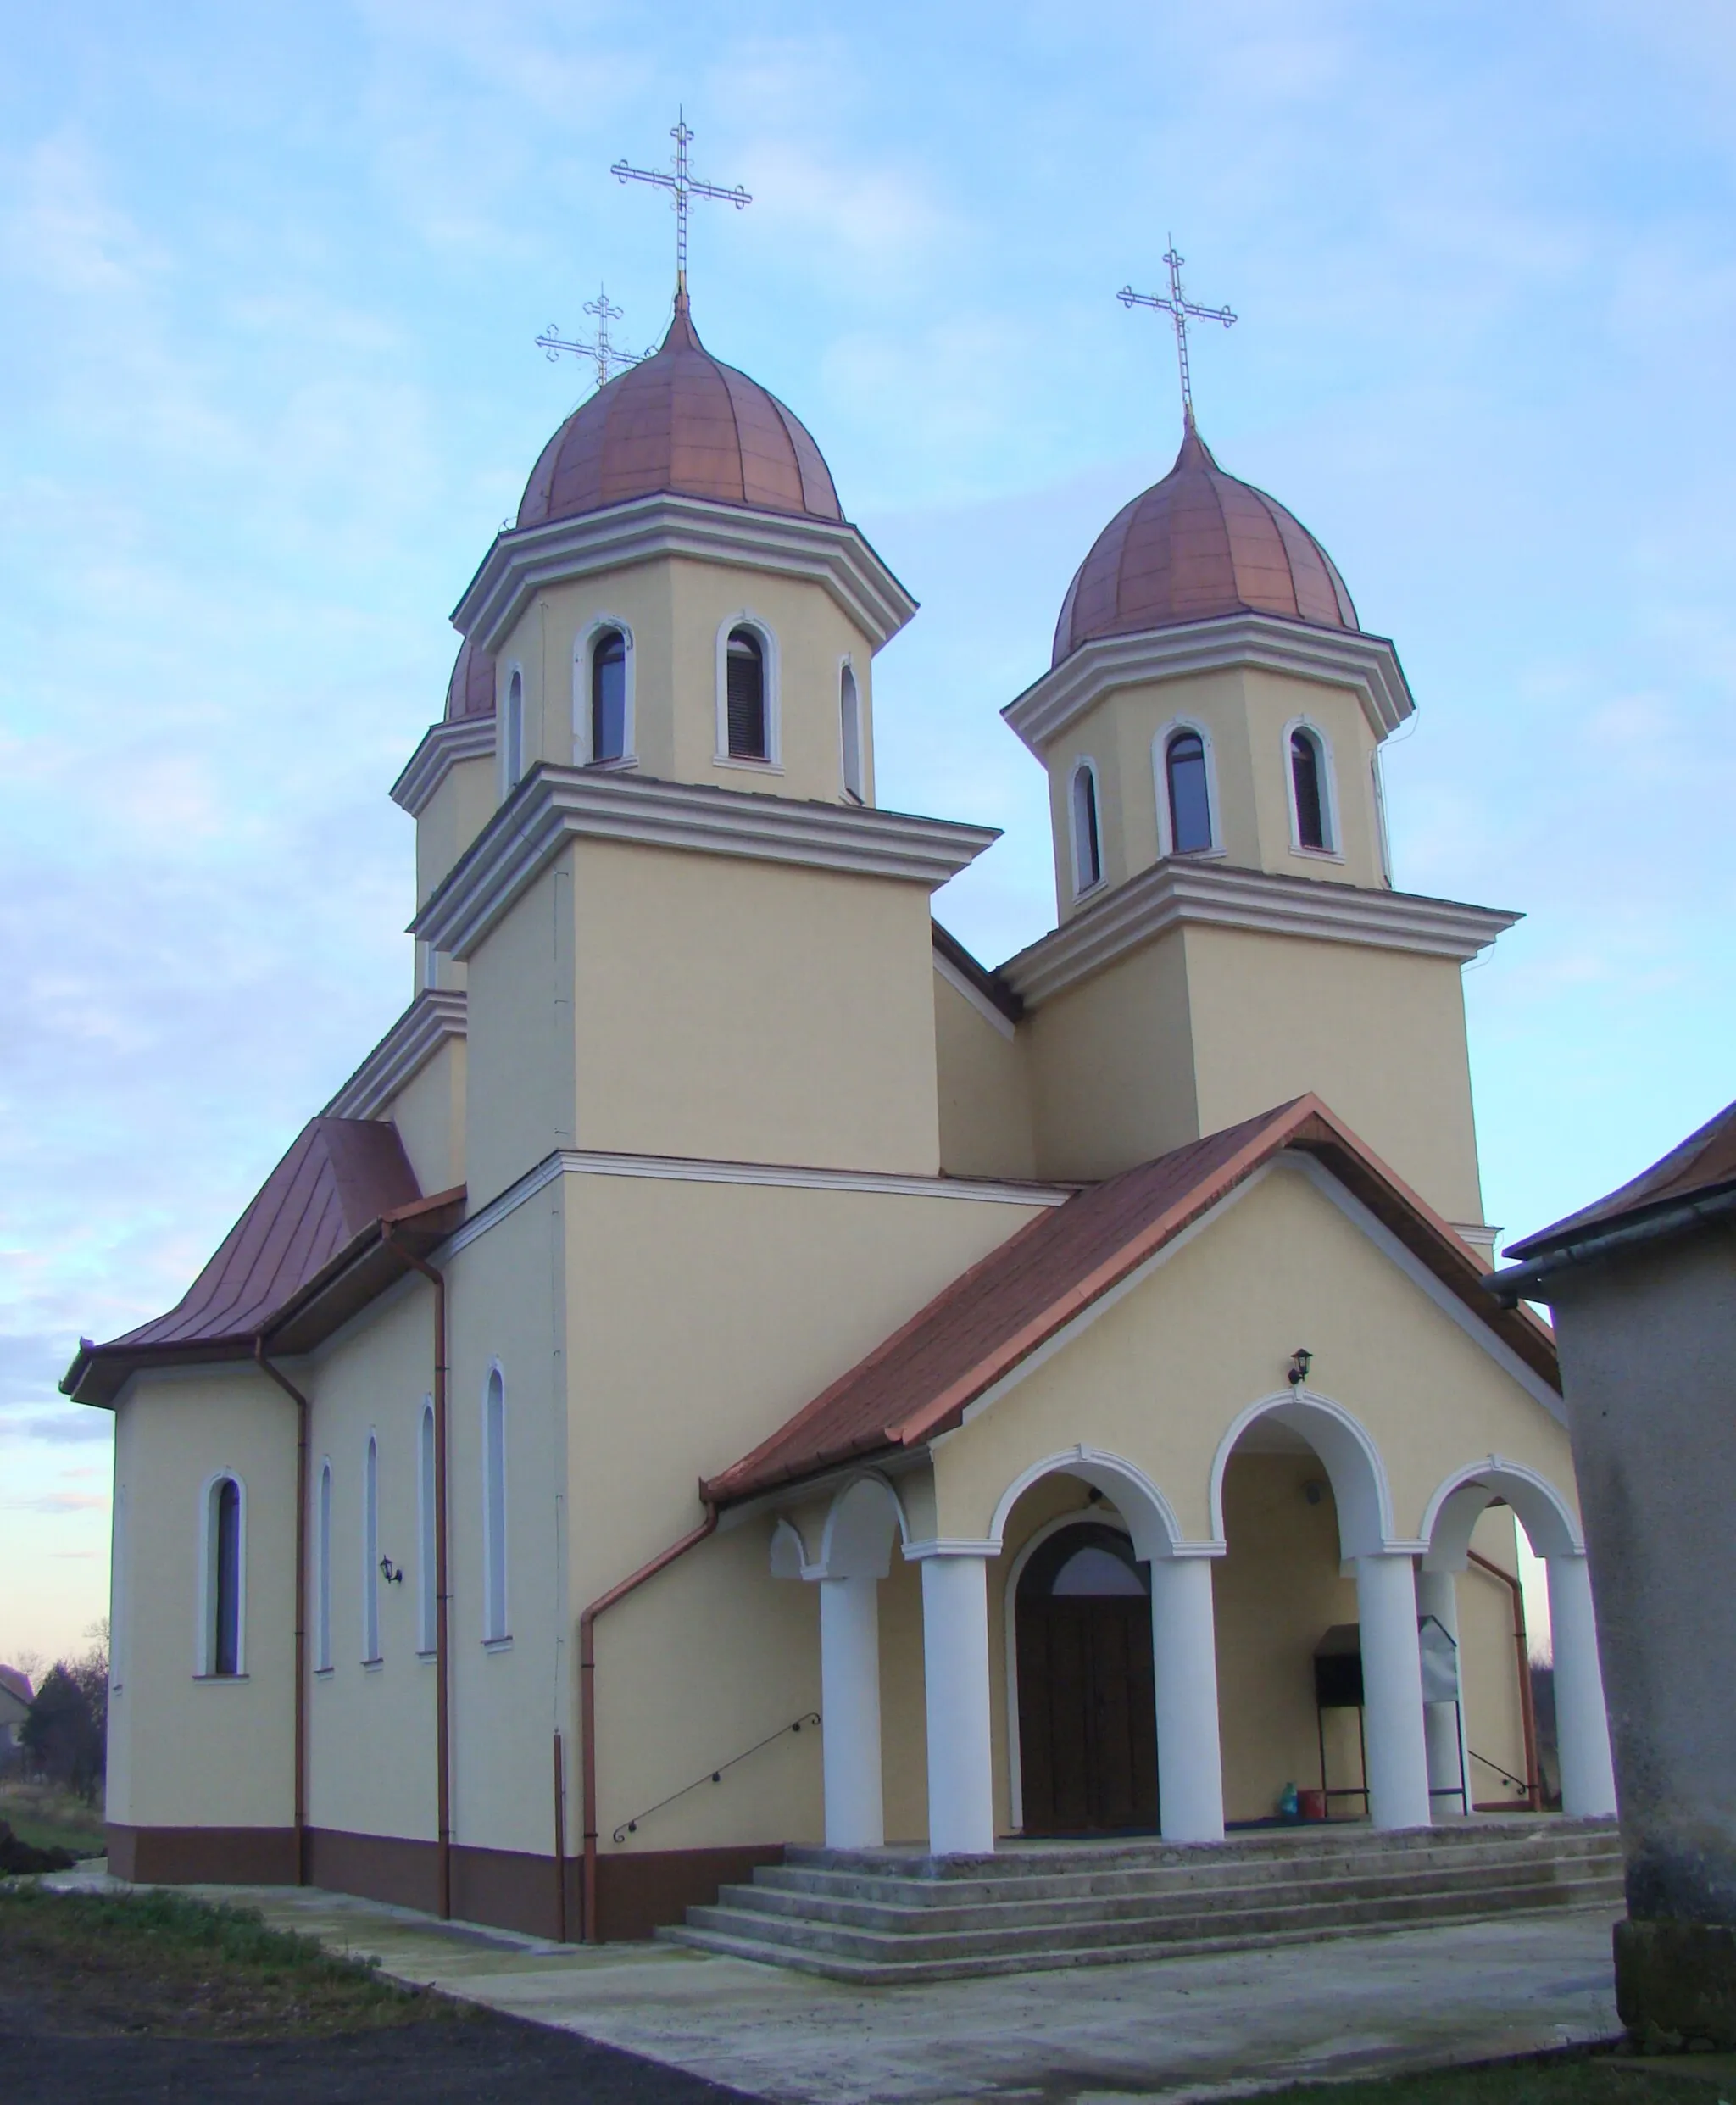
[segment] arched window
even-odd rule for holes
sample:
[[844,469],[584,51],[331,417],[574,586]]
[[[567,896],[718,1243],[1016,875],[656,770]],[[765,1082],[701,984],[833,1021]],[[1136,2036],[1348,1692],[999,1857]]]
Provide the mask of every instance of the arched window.
[[1165,777],[1169,813],[1171,853],[1196,853],[1210,849],[1213,844],[1205,741],[1197,731],[1183,728],[1170,737],[1165,749]]
[[509,794],[522,777],[524,760],[524,711],[522,677],[516,669],[511,674],[504,710],[503,762],[505,789]]
[[365,1452],[363,1490],[363,1657],[364,1663],[375,1663],[381,1658],[379,1601],[378,1456],[376,1439],[370,1434]]
[[215,1677],[236,1677],[242,1673],[244,1570],[241,1486],[233,1476],[219,1478],[209,1488],[207,1523],[208,1585],[207,1591],[209,1623],[204,1673]]
[[485,1395],[483,1425],[484,1555],[485,1558],[484,1641],[496,1641],[508,1637],[506,1452],[504,1382],[498,1367],[491,1371]]
[[1301,848],[1319,850],[1330,849],[1325,759],[1318,737],[1305,727],[1293,730],[1289,742],[1289,759],[1297,844]]
[[590,758],[593,762],[621,759],[626,752],[626,639],[620,629],[610,628],[601,631],[593,641],[591,657]]
[[332,1472],[328,1459],[322,1465],[319,1485],[316,1519],[316,1582],[314,1665],[316,1673],[328,1671],[332,1666],[331,1631],[331,1601]]
[[762,760],[768,759],[765,660],[764,643],[753,629],[737,626],[728,636],[726,651],[726,754],[732,758]]
[[420,1416],[418,1451],[418,1557],[419,1649],[423,1654],[434,1652],[437,1642],[437,1566],[435,1428],[432,1399],[426,1398]]
[[1102,869],[1095,776],[1089,763],[1081,763],[1076,769],[1071,783],[1071,813],[1076,894],[1083,894],[1101,882]]
[[846,794],[860,803],[865,797],[860,693],[853,670],[848,664],[842,668],[840,677],[840,716],[843,787]]

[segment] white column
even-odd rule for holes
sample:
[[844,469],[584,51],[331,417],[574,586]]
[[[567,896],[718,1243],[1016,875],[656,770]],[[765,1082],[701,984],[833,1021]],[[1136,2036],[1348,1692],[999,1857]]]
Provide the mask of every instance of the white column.
[[1429,1824],[1428,1770],[1423,1723],[1414,1573],[1411,1558],[1402,1555],[1359,1556],[1356,1567],[1371,1820],[1376,1829],[1405,1829]]
[[934,1854],[987,1854],[994,1847],[985,1556],[931,1555],[921,1561],[930,1849]]
[[[1472,1793],[1464,1718],[1462,1660],[1460,1663],[1461,1701],[1455,1706],[1442,1702],[1424,1704],[1427,1769],[1433,1808],[1451,1814],[1469,1812]],[[1455,1578],[1450,1572],[1433,1573],[1419,1570],[1415,1579],[1418,1617],[1433,1616],[1457,1645],[1459,1637]],[[1459,1797],[1462,1778],[1465,1796]]]
[[1159,1557],[1151,1560],[1151,1609],[1161,1832],[1166,1841],[1221,1841],[1225,1835],[1211,1562],[1210,1559]]
[[823,1578],[820,1582],[821,1671],[822,1751],[826,1844],[831,1849],[876,1848],[884,1842],[876,1579],[871,1577]]
[[1583,1817],[1612,1815],[1617,1808],[1588,1562],[1584,1556],[1562,1555],[1546,1559],[1552,1640],[1557,1735],[1564,1813]]

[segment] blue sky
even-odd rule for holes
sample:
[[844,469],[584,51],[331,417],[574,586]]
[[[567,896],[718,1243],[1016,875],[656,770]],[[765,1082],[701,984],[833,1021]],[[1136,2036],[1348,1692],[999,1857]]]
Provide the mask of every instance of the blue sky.
[[1730,814],[1736,806],[1736,398],[1728,383],[1736,302],[1736,18],[1716,0],[1511,5],[1181,0],[1176,4],[587,7],[520,0],[43,10],[7,0],[0,108],[1,458],[0,856],[6,1022],[0,1048],[0,1658],[75,1644],[106,1595],[108,1423],[54,1398],[77,1334],[108,1335],[172,1302],[277,1156],[408,998],[411,829],[384,791],[438,705],[456,640],[445,617],[582,380],[531,346],[605,281],[639,344],[665,320],[673,241],[663,202],[608,176],[616,158],[659,164],[684,102],[700,173],[753,191],[752,209],[695,211],[695,315],[709,344],[791,402],[825,448],[847,508],[925,605],[876,682],[882,799],[1005,826],[1008,837],[940,902],[956,932],[992,961],[1039,933],[1052,910],[1041,777],[996,713],[1040,669],[1066,578],[1106,518],[1167,467],[1178,433],[1169,340],[1113,292],[1156,284],[1173,227],[1194,296],[1241,315],[1197,348],[1200,422],[1225,466],[1281,496],[1333,552],[1368,627],[1395,638],[1420,707],[1388,766],[1399,883],[1528,913],[1466,983],[1489,1217],[1516,1236],[1626,1178],[1734,1094]]

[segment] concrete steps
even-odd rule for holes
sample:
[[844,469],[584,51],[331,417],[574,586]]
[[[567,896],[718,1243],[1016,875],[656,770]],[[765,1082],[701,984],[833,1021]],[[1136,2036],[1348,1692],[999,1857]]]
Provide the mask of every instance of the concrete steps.
[[1213,1952],[1555,1907],[1621,1905],[1622,1857],[1614,1824],[1543,1817],[1481,1819],[1393,1834],[1344,1823],[1234,1836],[1220,1846],[1168,1846],[1157,1840],[1088,1844],[1013,1844],[991,1857],[937,1859],[900,1849],[855,1852],[791,1848],[783,1864],[757,1870],[752,1884],[724,1887],[715,1905],[689,1909],[686,1925],[658,1932],[670,1941],[871,1985]]

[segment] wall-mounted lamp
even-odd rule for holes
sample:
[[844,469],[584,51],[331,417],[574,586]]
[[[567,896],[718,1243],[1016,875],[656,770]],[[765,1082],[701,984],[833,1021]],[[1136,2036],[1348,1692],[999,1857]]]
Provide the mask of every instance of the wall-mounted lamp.
[[382,1555],[380,1560],[379,1568],[387,1583],[392,1584],[399,1584],[403,1583],[403,1574],[402,1568],[394,1566],[387,1556]]
[[1313,1356],[1312,1353],[1306,1348],[1298,1348],[1293,1355],[1287,1377],[1290,1386],[1298,1387],[1306,1380]]

